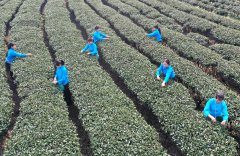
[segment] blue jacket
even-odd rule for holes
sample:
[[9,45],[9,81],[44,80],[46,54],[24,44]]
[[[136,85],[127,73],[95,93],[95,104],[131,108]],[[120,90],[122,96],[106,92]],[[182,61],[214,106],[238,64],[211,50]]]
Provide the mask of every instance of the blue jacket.
[[87,44],[82,51],[85,52],[87,51],[85,50],[88,50],[89,48],[89,50],[91,54],[91,55],[95,55],[99,53],[98,52],[97,47],[95,43],[89,44],[87,42]]
[[67,85],[65,84],[69,83],[68,76],[68,72],[65,66],[60,66],[62,67],[57,68],[55,78],[56,78],[59,85]]
[[209,100],[208,101],[204,109],[203,113],[205,117],[208,117],[209,114],[213,116],[215,118],[219,116],[223,116],[223,120],[227,121],[228,119],[228,111],[227,106],[225,102],[225,101],[220,102],[222,103],[216,103],[216,98],[212,98]]
[[166,69],[162,63],[159,68],[157,70],[156,75],[159,76],[160,76],[161,73],[163,73],[165,77],[164,81],[166,84],[169,80],[169,78],[174,78],[175,76],[175,74],[171,66],[169,65]]
[[149,37],[155,37],[158,42],[162,42],[162,37],[158,29],[155,30],[155,31],[147,35]]
[[27,57],[27,55],[25,54],[18,53],[12,48],[8,50],[7,56],[5,62],[10,63],[8,64],[12,64],[13,60],[14,62],[15,57],[19,57],[24,58],[22,57]]
[[95,31],[93,35],[93,37],[94,43],[98,43],[96,42],[104,40],[104,38],[108,37],[103,33],[99,31]]

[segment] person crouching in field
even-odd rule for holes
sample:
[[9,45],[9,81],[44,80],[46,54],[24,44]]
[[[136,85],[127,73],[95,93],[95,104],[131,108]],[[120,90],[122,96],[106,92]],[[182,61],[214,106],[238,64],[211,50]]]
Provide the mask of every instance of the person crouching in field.
[[90,51],[86,54],[89,56],[96,56],[98,60],[99,58],[99,54],[98,53],[97,46],[94,42],[92,38],[88,38],[86,46],[85,45],[84,49],[81,50],[80,54],[84,54],[88,49]]
[[100,27],[98,26],[95,27],[95,33],[94,31],[93,37],[94,43],[98,43],[96,42],[101,41],[109,39],[109,36],[106,35],[100,31]]
[[160,74],[163,73],[164,77],[165,75],[164,81],[163,81],[161,86],[163,87],[166,86],[166,85],[169,81],[169,79],[175,79],[175,74],[172,67],[171,68],[170,61],[168,59],[164,59],[164,61],[163,62],[157,70],[156,74],[157,78],[157,80],[160,80]]
[[60,60],[62,61],[55,61],[55,65],[57,68],[53,83],[58,85],[58,86],[60,89],[64,94],[64,98],[68,105],[69,103],[69,106],[72,102],[72,97],[71,93],[69,89],[69,82],[68,75],[68,71],[64,65],[64,61]]
[[160,28],[159,28],[157,24],[156,26],[154,26],[152,30],[153,32],[149,34],[146,34],[146,36],[151,37],[155,37],[157,41],[161,43],[162,41],[162,37]]
[[10,43],[8,45],[8,49],[7,56],[5,62],[6,69],[7,75],[8,76],[12,78],[13,77],[13,73],[11,69],[11,66],[15,58],[18,57],[23,58],[28,56],[32,56],[32,54],[31,53],[25,54],[18,53],[15,51],[16,47],[16,44]]
[[212,98],[208,100],[204,109],[203,113],[205,117],[211,119],[211,121],[215,123],[217,121],[221,122],[221,125],[225,125],[228,119],[228,109],[225,101],[224,100],[224,92],[222,91],[217,91],[216,96],[216,98]]

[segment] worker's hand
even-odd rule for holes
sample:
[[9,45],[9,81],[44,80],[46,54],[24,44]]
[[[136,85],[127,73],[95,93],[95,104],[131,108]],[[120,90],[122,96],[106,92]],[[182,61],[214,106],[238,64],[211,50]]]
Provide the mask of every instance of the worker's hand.
[[221,125],[225,125],[226,121],[225,120],[221,122]]
[[81,51],[80,54],[81,56],[83,53],[83,51]]
[[166,83],[163,81],[161,86],[163,87],[166,86]]
[[149,34],[145,33],[145,37],[146,36]]
[[32,53],[28,53],[27,56],[32,56]]
[[57,84],[57,80],[54,80],[53,83],[56,84]]
[[160,80],[160,77],[158,75],[156,79],[159,80]]
[[87,56],[90,57],[91,55],[90,51],[89,53],[88,51]]
[[215,124],[216,120],[214,117],[213,117],[211,117],[212,122],[214,122]]

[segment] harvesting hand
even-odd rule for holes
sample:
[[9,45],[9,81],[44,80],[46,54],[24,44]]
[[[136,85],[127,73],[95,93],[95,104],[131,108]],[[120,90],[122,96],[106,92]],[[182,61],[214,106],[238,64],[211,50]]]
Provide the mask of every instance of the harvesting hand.
[[226,121],[225,120],[221,122],[221,125],[225,125]]
[[159,80],[160,80],[160,77],[158,75],[156,79]]
[[57,80],[54,80],[53,83],[56,84],[57,84]]
[[166,84],[164,81],[161,86],[163,87],[167,85]]
[[211,118],[212,122],[214,122],[215,124],[216,120],[214,117],[213,117]]
[[32,53],[28,53],[27,56],[32,56]]

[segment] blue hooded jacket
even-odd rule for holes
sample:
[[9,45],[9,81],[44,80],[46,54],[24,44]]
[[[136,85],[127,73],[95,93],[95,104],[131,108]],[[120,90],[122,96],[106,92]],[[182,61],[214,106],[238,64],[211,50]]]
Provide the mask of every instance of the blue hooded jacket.
[[67,85],[65,84],[69,83],[68,76],[68,72],[65,66],[59,66],[61,67],[57,68],[56,72],[55,77],[56,78],[59,85]]
[[89,50],[91,54],[91,55],[95,55],[99,53],[98,52],[96,44],[94,43],[91,44],[87,43],[87,44],[82,51],[85,52],[87,51],[85,50],[88,50],[89,48]]
[[215,118],[219,116],[222,116],[223,118],[223,120],[227,121],[228,119],[228,111],[227,106],[225,101],[220,102],[222,103],[218,103],[216,102],[216,98],[212,98],[207,101],[209,102],[207,102],[205,107],[203,113],[205,117],[208,117],[209,114],[213,116]]
[[99,31],[95,31],[93,35],[93,36],[94,43],[98,43],[96,42],[100,41],[104,40],[107,36],[103,33]]
[[160,76],[161,73],[163,73],[165,77],[164,81],[166,84],[169,80],[169,78],[174,78],[175,76],[175,74],[171,66],[169,65],[166,69],[162,63],[159,68],[157,70],[156,75],[159,76]]
[[155,37],[158,42],[162,42],[162,37],[158,29],[156,29],[156,30],[149,34],[146,35],[149,37]]
[[10,63],[8,64],[12,64],[12,63],[16,57],[20,57],[23,58],[28,56],[25,54],[18,53],[12,48],[11,47],[8,51],[7,56],[5,62]]

